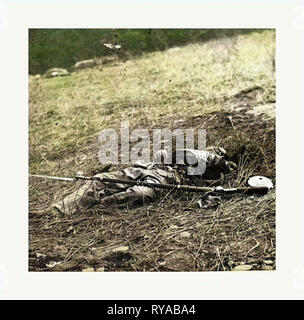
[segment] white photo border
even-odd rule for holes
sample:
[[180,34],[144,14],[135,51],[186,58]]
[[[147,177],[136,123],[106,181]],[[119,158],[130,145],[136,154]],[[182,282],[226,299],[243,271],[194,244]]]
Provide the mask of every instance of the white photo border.
[[[302,299],[304,295],[304,266],[303,171],[303,149],[304,63],[304,4],[300,1],[244,1],[219,0],[207,1],[68,1],[24,1],[10,0],[0,2],[1,71],[1,118],[1,169],[0,254],[0,298],[9,299],[199,299]],[[276,28],[277,76],[277,129],[276,133],[277,161],[277,220],[277,270],[270,272],[263,271],[245,272],[166,272],[158,273],[122,272],[88,273],[28,272],[28,28]]]

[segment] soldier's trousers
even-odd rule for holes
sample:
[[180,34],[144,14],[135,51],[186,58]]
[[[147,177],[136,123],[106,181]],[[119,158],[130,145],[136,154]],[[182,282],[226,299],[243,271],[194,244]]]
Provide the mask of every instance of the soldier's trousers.
[[[72,193],[60,201],[53,204],[54,207],[64,214],[72,214],[82,208],[88,208],[98,204],[99,206],[118,205],[131,205],[137,203],[137,202],[144,203],[155,199],[159,191],[149,187],[139,186],[134,186],[130,187],[129,185],[114,183],[109,183],[97,181],[88,181]],[[103,177],[121,179],[129,179],[123,171],[118,171],[116,172],[104,173],[96,175],[96,177]],[[149,176],[144,180],[149,182]],[[155,182],[155,180],[151,180],[150,182]]]

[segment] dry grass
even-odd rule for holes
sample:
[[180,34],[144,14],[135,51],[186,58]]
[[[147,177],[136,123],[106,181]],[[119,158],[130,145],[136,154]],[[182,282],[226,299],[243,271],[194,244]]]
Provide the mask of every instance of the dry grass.
[[[271,268],[275,268],[275,194],[272,192],[262,197],[246,197],[240,196],[224,200],[216,210],[199,209],[196,205],[195,198],[177,194],[167,197],[165,201],[161,200],[155,204],[133,209],[102,209],[79,212],[77,216],[56,218],[49,216],[45,216],[41,219],[33,218],[30,226],[31,232],[35,235],[31,242],[30,258],[32,260],[30,264],[32,270],[51,270],[45,266],[52,261],[64,263],[53,270],[61,271],[67,269],[73,271],[79,271],[89,266],[96,269],[104,267],[106,271],[221,271],[230,270],[234,267],[241,264],[251,264],[255,270],[266,269],[264,261],[270,259],[273,263]],[[128,245],[129,249],[125,252],[115,252],[115,248]],[[45,254],[45,257],[37,259],[37,252]]]

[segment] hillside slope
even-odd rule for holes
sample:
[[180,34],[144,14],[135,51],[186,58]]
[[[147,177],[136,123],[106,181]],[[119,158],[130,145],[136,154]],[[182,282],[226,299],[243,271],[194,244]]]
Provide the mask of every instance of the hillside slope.
[[[98,148],[97,135],[102,129],[111,128],[119,130],[121,121],[128,118],[131,128],[207,128],[207,143],[225,147],[230,158],[238,163],[238,170],[226,177],[225,183],[229,186],[245,185],[248,177],[256,174],[265,175],[275,180],[275,32],[268,30],[254,33],[173,48],[165,51],[145,54],[139,58],[75,72],[67,77],[49,79],[29,76],[29,163],[30,173],[63,176],[74,176],[79,169],[87,175],[95,174],[102,169],[97,157]],[[46,209],[55,200],[77,187],[73,185],[30,178],[29,190],[30,270],[72,270],[79,271],[90,268],[114,271],[188,271],[231,270],[236,266],[246,264],[254,270],[275,268],[275,191],[261,197],[248,197],[240,196],[224,199],[216,209],[201,209],[196,206],[197,195],[176,193],[168,195],[154,204],[140,208],[126,209],[110,208],[106,209],[94,208],[71,217],[53,217]],[[54,267],[54,262],[61,263]]]

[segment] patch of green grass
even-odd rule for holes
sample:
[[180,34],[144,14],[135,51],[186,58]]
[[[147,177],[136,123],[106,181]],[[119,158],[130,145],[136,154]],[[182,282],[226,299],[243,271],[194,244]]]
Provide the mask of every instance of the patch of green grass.
[[[142,53],[158,50],[165,50],[173,46],[182,45],[193,42],[230,37],[240,34],[250,34],[254,29],[30,29],[29,34],[29,67],[30,73],[43,73],[48,69],[56,67],[70,68],[79,60],[89,59],[111,55],[116,55],[123,59],[141,55]],[[108,42],[122,45],[122,49],[115,52],[106,48],[103,44]]]

